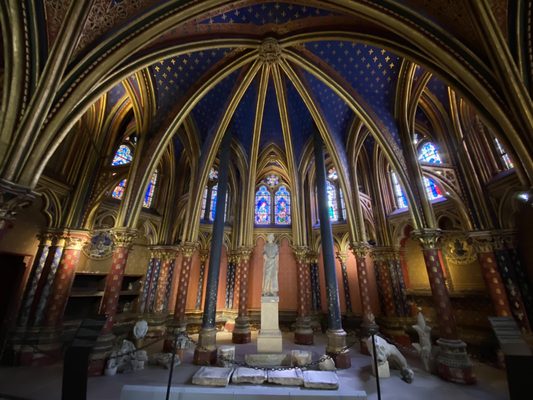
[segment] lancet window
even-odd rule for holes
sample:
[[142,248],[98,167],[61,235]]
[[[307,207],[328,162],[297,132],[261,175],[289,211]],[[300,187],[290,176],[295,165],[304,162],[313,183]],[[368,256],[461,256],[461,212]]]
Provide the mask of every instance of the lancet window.
[[255,225],[277,225],[282,226],[291,224],[291,199],[290,192],[285,185],[276,174],[270,174],[263,180],[259,186],[255,196]]
[[125,144],[121,144],[115,154],[113,159],[111,165],[114,166],[129,164],[132,160],[133,154],[132,156],[132,151],[131,147]]
[[396,208],[399,209],[407,208],[408,204],[407,199],[403,190],[400,184],[397,176],[395,172],[391,171],[390,175],[394,192],[395,202]]
[[[216,214],[216,207],[218,195],[218,170],[212,168],[209,173],[208,178],[208,182],[204,190],[202,198],[202,206],[201,219],[205,222],[214,222]],[[226,194],[225,207],[225,220],[227,220],[228,211],[228,207],[229,189]]]
[[439,199],[444,197],[441,190],[437,185],[434,180],[430,178],[424,177],[424,187],[425,185],[427,195],[429,200],[434,200]]
[[328,207],[329,217],[331,222],[335,222],[344,221],[346,218],[346,213],[344,199],[342,191],[340,187],[338,177],[338,173],[335,167],[331,167],[333,168],[328,169],[326,183],[326,187],[328,203]]
[[418,159],[420,161],[433,164],[441,164],[442,162],[441,158],[437,149],[435,145],[431,142],[426,142],[421,145],[419,150]]
[[498,155],[501,161],[502,167],[506,170],[513,169],[514,165],[512,161],[507,153],[497,138],[494,138],[494,141]]
[[[157,184],[158,174],[157,169],[153,174],[146,190],[143,201],[143,208],[152,208],[153,204],[154,197]],[[112,192],[111,197],[118,200],[122,200],[126,187],[127,183],[127,179],[123,179],[117,185]]]

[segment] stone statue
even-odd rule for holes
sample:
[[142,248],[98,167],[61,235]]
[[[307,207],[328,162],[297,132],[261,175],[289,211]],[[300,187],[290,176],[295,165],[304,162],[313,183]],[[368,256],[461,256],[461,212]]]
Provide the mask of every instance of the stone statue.
[[419,338],[419,343],[412,343],[413,347],[417,350],[421,358],[424,368],[427,372],[431,372],[432,357],[431,350],[431,327],[427,326],[423,315],[420,311],[417,317],[417,324],[412,326],[418,334]]
[[[378,367],[387,361],[390,363],[391,367],[400,369],[402,380],[408,383],[412,382],[414,375],[413,370],[409,367],[405,358],[401,353],[396,346],[387,342],[384,338],[374,335]],[[366,345],[372,357],[373,357],[372,336],[369,336],[366,340]]]
[[269,234],[267,238],[267,242],[264,247],[264,268],[263,275],[262,296],[278,296],[278,274],[279,252],[278,245],[274,241],[274,234]]

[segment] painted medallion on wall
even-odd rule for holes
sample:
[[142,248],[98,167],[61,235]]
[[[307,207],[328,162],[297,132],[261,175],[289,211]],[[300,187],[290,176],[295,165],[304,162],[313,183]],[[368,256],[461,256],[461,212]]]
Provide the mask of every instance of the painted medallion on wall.
[[92,259],[104,259],[110,257],[112,254],[114,245],[113,240],[109,231],[102,231],[100,232],[96,232],[92,237],[90,241],[83,249],[86,256]]

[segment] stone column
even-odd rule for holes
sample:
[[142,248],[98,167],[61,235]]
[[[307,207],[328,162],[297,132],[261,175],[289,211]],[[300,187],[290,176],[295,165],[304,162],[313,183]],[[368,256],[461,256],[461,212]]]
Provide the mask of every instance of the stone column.
[[63,232],[57,232],[52,235],[52,243],[49,249],[47,258],[44,265],[36,290],[30,312],[29,323],[35,326],[41,325],[48,300],[57,271],[60,264],[64,249],[65,243],[65,237]]
[[206,262],[209,254],[207,250],[200,250],[200,264],[199,279],[196,298],[195,307],[196,310],[201,310],[204,283]]
[[328,304],[328,328],[327,333],[328,341],[325,352],[334,358],[337,368],[349,368],[351,364],[349,353],[346,349],[346,333],[342,327],[338,287],[335,265],[335,259],[333,239],[331,224],[329,218],[326,183],[326,175],[323,150],[323,143],[319,134],[315,129],[314,136],[314,153],[315,159],[318,208],[320,220],[320,228],[322,249]]
[[361,336],[365,337],[369,335],[371,331],[376,331],[377,327],[374,315],[372,311],[368,287],[369,284],[368,279],[368,272],[366,264],[366,256],[369,254],[370,248],[367,244],[363,243],[351,244],[352,250],[356,258],[357,271],[358,275],[358,283],[360,291],[360,296],[362,308],[362,315]]
[[348,275],[347,270],[347,266],[346,264],[348,256],[345,252],[337,252],[336,257],[340,261],[342,276],[343,285],[345,302],[346,306],[346,315],[352,315],[353,313],[351,298],[350,292]]
[[315,313],[321,313],[321,295],[319,279],[318,254],[313,251],[308,252],[309,268],[310,285],[311,297],[311,310]]
[[40,241],[39,245],[28,281],[21,309],[18,326],[25,327],[28,323],[32,304],[34,300],[40,278],[45,266],[45,263],[48,257],[50,247],[52,243],[52,234],[47,232],[42,234],[38,235]]
[[501,317],[512,315],[510,306],[507,297],[504,284],[500,275],[494,252],[494,239],[490,232],[483,232],[479,231],[470,233],[470,237],[473,239],[473,243],[477,253],[482,272],[483,277],[493,304],[496,315]]
[[437,323],[439,327],[440,338],[436,341],[439,345],[439,352],[436,358],[437,373],[442,378],[449,381],[460,383],[473,384],[476,380],[473,373],[472,364],[466,351],[466,345],[458,336],[456,322],[452,310],[451,302],[446,285],[439,253],[440,249],[439,241],[441,236],[440,231],[435,229],[423,229],[412,233],[413,237],[419,240],[421,244],[432,293],[433,301],[437,316]]
[[402,316],[411,316],[411,310],[407,300],[406,290],[403,271],[399,251],[396,249],[392,248],[388,260],[390,275],[393,286],[392,287],[394,295],[396,311],[397,315]]
[[220,159],[217,201],[212,233],[212,238],[209,261],[204,309],[202,324],[198,342],[194,354],[194,363],[202,365],[207,364],[214,364],[216,361],[216,308],[220,270],[220,264],[223,242],[225,218],[225,209],[228,181],[228,174],[230,158],[231,144],[231,131],[227,131],[224,136],[220,148]]
[[64,240],[64,248],[60,262],[52,284],[44,315],[44,325],[48,327],[60,327],[61,325],[71,288],[75,275],[76,268],[80,257],[83,246],[88,242],[89,236],[87,231],[79,231],[69,230]]
[[148,300],[150,295],[152,283],[152,275],[154,271],[155,263],[155,258],[152,252],[152,256],[149,261],[144,281],[143,288],[139,305],[139,313],[143,313],[148,311]]
[[295,246],[293,249],[297,263],[297,292],[298,300],[297,317],[295,326],[294,341],[296,344],[307,345],[312,345],[314,341],[313,330],[311,327],[310,308],[311,304],[310,296],[311,292],[310,287],[310,272],[308,264],[309,259],[308,256],[309,249],[304,246]]
[[251,340],[251,332],[248,314],[248,287],[249,267],[251,255],[253,249],[250,247],[241,247],[236,251],[239,284],[238,301],[238,316],[235,321],[235,326],[232,335],[232,342],[239,344],[249,343]]
[[114,242],[114,247],[111,267],[106,279],[104,292],[100,308],[100,313],[106,316],[106,322],[102,330],[103,335],[111,333],[118,307],[118,302],[125,270],[130,249],[137,234],[136,230],[129,228],[116,228],[112,230]]
[[154,311],[158,313],[164,312],[167,289],[170,284],[169,280],[170,274],[171,261],[175,256],[175,251],[168,249],[160,249],[161,261],[161,271],[159,275],[155,302]]
[[390,317],[398,316],[396,312],[394,292],[393,291],[393,282],[391,278],[390,270],[388,260],[389,253],[388,249],[380,248],[373,248],[372,255],[374,259],[374,267],[377,273],[378,287],[382,299],[382,303],[385,316]]
[[228,262],[226,278],[226,285],[225,304],[225,308],[229,310],[233,309],[234,299],[234,293],[236,277],[236,258],[233,252],[228,252]]

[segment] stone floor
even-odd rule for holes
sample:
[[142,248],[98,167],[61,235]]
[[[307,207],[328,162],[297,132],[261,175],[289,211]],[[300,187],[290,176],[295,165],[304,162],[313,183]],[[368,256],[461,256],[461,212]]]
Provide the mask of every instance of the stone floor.
[[[505,372],[484,364],[475,363],[475,371],[479,384],[472,386],[466,386],[446,382],[423,371],[418,360],[407,358],[415,373],[414,383],[408,384],[401,380],[397,370],[391,370],[391,378],[381,379],[381,389],[382,399],[406,400],[411,399],[452,400],[501,400],[509,398],[507,388]],[[27,400],[25,399],[54,400],[61,398],[61,384],[62,364],[58,364],[46,367],[0,367],[0,399]],[[116,400],[120,398],[120,393],[123,385],[167,385],[169,371],[162,368],[149,366],[143,371],[118,375],[113,377],[104,377],[88,378],[88,400]],[[371,374],[370,357],[360,354],[356,345],[351,351],[352,365],[350,369],[338,371],[340,383],[339,394],[344,394],[359,390],[366,391],[370,400],[377,399],[375,378]],[[200,368],[192,364],[192,350],[187,350],[182,364],[175,369],[173,381],[174,385],[190,385],[192,375]],[[289,351],[293,349],[312,350],[316,359],[325,349],[325,336],[316,336],[315,346],[300,346],[292,344],[292,335],[286,333],[283,341],[284,351]],[[241,360],[246,353],[256,353],[256,336],[254,333],[251,344],[237,345],[236,358]],[[230,344],[231,334],[222,332],[217,335],[218,344]],[[256,388],[252,386],[245,389],[264,392],[265,387]],[[269,386],[269,390],[277,389]],[[154,347],[153,351],[160,351]]]

